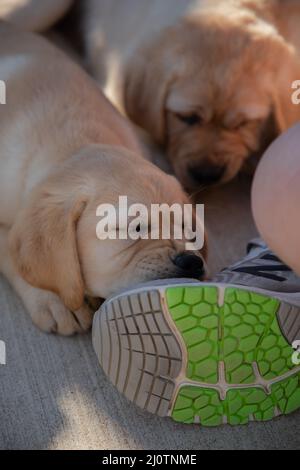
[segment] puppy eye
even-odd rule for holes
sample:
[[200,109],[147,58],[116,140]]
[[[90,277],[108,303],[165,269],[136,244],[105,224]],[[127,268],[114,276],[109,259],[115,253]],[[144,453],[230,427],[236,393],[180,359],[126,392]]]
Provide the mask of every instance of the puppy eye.
[[141,224],[138,224],[136,228],[136,232],[139,233],[141,232]]
[[179,120],[189,126],[195,126],[201,124],[203,121],[201,117],[198,114],[194,113],[187,115],[179,114],[177,113],[176,115]]
[[241,129],[245,127],[250,123],[248,122],[250,121],[244,120],[242,121],[241,121],[237,124],[234,126],[235,131],[236,130],[237,130]]

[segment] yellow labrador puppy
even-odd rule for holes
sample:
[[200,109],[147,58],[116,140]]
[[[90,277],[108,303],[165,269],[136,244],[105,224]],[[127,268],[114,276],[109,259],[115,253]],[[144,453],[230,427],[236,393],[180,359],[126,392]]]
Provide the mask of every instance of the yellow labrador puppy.
[[151,134],[157,142],[163,145],[177,176],[186,187],[193,188],[229,181],[245,166],[262,154],[265,147],[280,133],[300,119],[300,108],[291,103],[292,82],[300,78],[300,1],[294,0],[85,0],[83,4],[87,55],[94,74],[105,87],[109,95],[119,107],[123,107],[132,120]]
[[120,195],[128,196],[128,203],[140,203],[149,208],[152,203],[183,204],[188,201],[178,182],[142,158],[140,147],[126,120],[110,105],[97,86],[77,65],[45,40],[33,34],[19,31],[0,21],[0,79],[6,86],[6,104],[0,104],[0,270],[9,280],[22,299],[36,325],[45,330],[67,335],[89,329],[91,322],[91,313],[84,302],[85,295],[104,298],[128,285],[157,278],[199,275],[203,263],[201,257],[194,255],[184,263],[185,241],[165,240],[99,240],[96,235],[98,205],[106,203],[116,205]]

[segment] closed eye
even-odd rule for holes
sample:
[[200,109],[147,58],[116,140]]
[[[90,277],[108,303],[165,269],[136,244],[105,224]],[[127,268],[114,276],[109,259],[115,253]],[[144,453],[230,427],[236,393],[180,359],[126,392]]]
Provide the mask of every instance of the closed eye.
[[246,127],[250,124],[256,122],[253,120],[246,119],[242,119],[238,121],[234,122],[236,123],[231,123],[229,126],[228,124],[224,126],[226,128],[230,130],[238,130],[242,129]]
[[197,113],[185,114],[181,114],[177,113],[176,116],[180,121],[192,127],[193,126],[199,125],[203,123],[203,119]]
[[234,129],[238,130],[239,129],[246,127],[249,123],[249,121],[245,120],[244,120],[240,122],[234,126]]

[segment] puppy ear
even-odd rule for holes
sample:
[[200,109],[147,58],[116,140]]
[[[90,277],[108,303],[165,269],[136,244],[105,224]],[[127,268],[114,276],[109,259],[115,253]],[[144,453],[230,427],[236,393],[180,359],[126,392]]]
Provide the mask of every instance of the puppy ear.
[[163,45],[165,40],[163,36],[155,44],[147,47],[142,47],[129,62],[125,70],[124,93],[124,105],[126,113],[133,122],[150,133],[158,143],[163,144],[166,138],[165,125],[166,112],[165,107],[169,91],[171,86],[174,81],[174,66],[176,62],[172,57],[166,57],[164,53],[164,49]]
[[69,188],[67,182],[64,186],[62,179],[51,178],[35,191],[27,204],[20,213],[10,232],[10,250],[19,273],[26,281],[36,287],[54,292],[59,295],[67,307],[73,311],[78,310],[82,305],[84,298],[84,286],[77,249],[76,232],[77,223],[86,205],[86,198],[76,194],[74,186]]

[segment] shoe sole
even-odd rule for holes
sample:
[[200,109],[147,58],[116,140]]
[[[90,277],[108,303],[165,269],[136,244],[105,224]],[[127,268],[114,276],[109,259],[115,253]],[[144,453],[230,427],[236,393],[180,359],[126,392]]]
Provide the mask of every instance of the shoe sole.
[[141,408],[160,416],[168,416],[181,423],[198,423],[204,426],[216,426],[224,424],[239,425],[254,421],[266,421],[281,415],[286,415],[300,408],[300,361],[296,361],[299,356],[292,347],[295,340],[300,340],[300,308],[284,302],[267,292],[232,285],[198,284],[163,285],[156,287],[143,287],[120,295],[106,302],[95,316],[93,328],[93,344],[100,363],[106,375],[122,394]]

